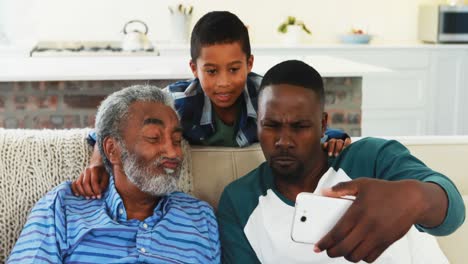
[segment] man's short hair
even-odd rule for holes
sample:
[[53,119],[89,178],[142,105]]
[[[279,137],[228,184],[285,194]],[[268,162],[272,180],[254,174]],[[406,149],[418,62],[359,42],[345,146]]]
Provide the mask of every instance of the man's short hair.
[[323,81],[321,76],[314,68],[307,64],[301,61],[297,60],[289,60],[280,63],[270,68],[264,76],[259,88],[260,94],[264,88],[271,85],[286,84],[298,86],[314,91],[319,97],[320,102],[323,110],[324,102],[324,86]]
[[201,52],[202,47],[217,44],[227,44],[237,42],[239,42],[247,58],[249,58],[251,54],[250,42],[247,28],[237,16],[227,11],[214,11],[208,13],[201,17],[195,25],[191,35],[191,60],[195,63]]
[[109,95],[106,99],[101,102],[96,115],[95,125],[95,129],[98,147],[105,166],[108,173],[112,173],[112,165],[104,152],[103,146],[103,142],[106,137],[110,136],[116,139],[119,143],[123,143],[122,138],[122,128],[124,128],[127,120],[130,105],[135,102],[157,102],[169,106],[174,109],[173,99],[170,95],[159,88],[155,86],[145,85],[134,85],[113,93]]

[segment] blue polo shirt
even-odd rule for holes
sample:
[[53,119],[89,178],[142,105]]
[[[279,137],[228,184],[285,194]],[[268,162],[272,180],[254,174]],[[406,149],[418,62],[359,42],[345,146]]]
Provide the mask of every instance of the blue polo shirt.
[[104,194],[103,199],[95,200],[87,200],[81,197],[76,197],[72,194],[70,181],[63,183],[45,195],[33,208],[19,238],[12,251],[7,263],[166,263],[220,263],[220,246],[217,223],[212,209],[207,203],[180,192],[175,192],[169,195],[162,197],[154,210],[154,214],[143,221],[135,219],[128,220],[124,204],[114,185],[113,177],[111,177],[108,190]]

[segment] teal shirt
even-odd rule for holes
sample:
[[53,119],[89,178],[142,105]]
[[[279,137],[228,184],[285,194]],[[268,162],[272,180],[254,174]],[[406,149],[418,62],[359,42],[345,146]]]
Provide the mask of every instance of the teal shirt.
[[[433,235],[447,235],[453,232],[465,221],[465,208],[461,195],[451,180],[445,176],[430,169],[415,157],[411,155],[408,149],[398,142],[372,138],[364,138],[350,145],[336,158],[331,158],[328,165],[336,171],[342,170],[352,179],[363,177],[368,177],[393,181],[408,179],[414,179],[426,182],[434,182],[444,189],[448,197],[448,210],[446,218],[442,224],[434,228],[425,228],[421,226],[415,226],[420,230]],[[217,216],[219,224],[223,258],[223,263],[260,263],[252,246],[255,241],[250,241],[244,232],[247,223],[259,205],[259,201],[272,193],[287,206],[294,207],[294,202],[288,200],[277,191],[274,186],[272,173],[267,163],[263,163],[256,169],[227,186],[223,192],[219,203]],[[260,234],[262,230],[256,230],[253,235]],[[265,210],[266,206],[260,209]]]

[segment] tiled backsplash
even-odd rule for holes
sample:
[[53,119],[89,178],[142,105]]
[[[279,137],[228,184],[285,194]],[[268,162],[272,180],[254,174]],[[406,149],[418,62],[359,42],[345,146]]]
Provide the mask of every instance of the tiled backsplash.
[[[100,103],[108,94],[134,84],[149,84],[163,87],[177,80],[144,80],[142,81],[71,81],[49,82],[0,82],[0,126],[7,128],[54,128],[58,129],[63,128],[93,127],[96,111]],[[326,111],[329,112],[329,125],[334,128],[343,129],[352,136],[361,136],[361,78],[325,78]]]

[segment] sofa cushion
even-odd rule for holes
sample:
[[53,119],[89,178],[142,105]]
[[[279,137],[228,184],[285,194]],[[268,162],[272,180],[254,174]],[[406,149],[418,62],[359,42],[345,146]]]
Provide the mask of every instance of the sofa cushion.
[[[449,259],[450,263],[467,263],[468,254],[467,249],[468,251],[468,222],[466,219],[464,223],[456,232],[448,236],[441,237],[437,237],[438,242],[441,248]],[[466,208],[468,205],[468,195],[463,195],[464,202]]]
[[217,208],[219,198],[225,186],[234,180],[246,174],[255,168],[265,159],[258,143],[245,148],[210,147],[196,146],[191,146],[191,157],[192,161],[191,166],[193,191],[193,195],[208,202],[215,208]]

